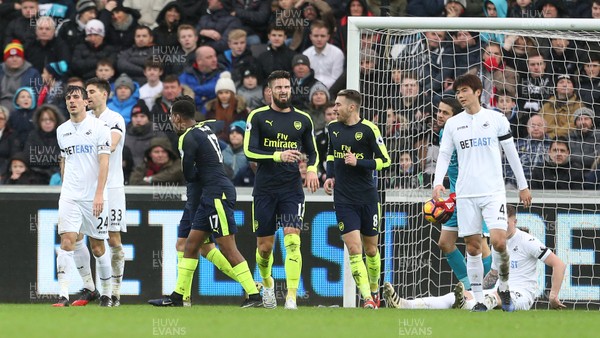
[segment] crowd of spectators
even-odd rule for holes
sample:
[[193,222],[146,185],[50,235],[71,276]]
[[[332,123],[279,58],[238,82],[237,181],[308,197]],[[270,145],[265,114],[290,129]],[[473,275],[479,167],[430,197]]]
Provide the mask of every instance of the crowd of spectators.
[[[69,118],[62,95],[67,85],[82,85],[93,76],[105,79],[112,85],[108,107],[122,115],[127,124],[123,166],[127,185],[183,184],[177,148],[177,136],[169,121],[169,109],[176,98],[187,94],[196,100],[197,120],[214,119],[228,175],[239,186],[252,186],[256,164],[246,160],[242,149],[246,118],[251,110],[271,103],[265,80],[273,70],[285,69],[291,73],[293,106],[309,113],[313,120],[321,161],[325,161],[327,148],[327,123],[335,117],[332,104],[338,91],[346,86],[347,25],[349,16],[600,18],[600,0],[389,0],[389,6],[382,7],[379,0],[95,0],[1,0],[0,5],[0,41],[3,53],[0,65],[0,184],[60,184],[56,127]],[[595,127],[600,120],[600,43],[571,39],[567,36],[532,36],[466,31],[429,31],[391,37],[375,30],[361,36],[360,69],[360,90],[364,97],[362,116],[379,124],[394,165],[381,175],[387,188],[425,188],[431,185],[439,139],[435,119],[437,103],[445,95],[451,95],[454,78],[467,72],[479,75],[484,85],[482,105],[507,115],[531,187],[541,189],[594,189],[599,185],[600,133]],[[507,164],[506,185],[515,186],[515,179]],[[324,163],[320,163],[320,175],[324,177]]]

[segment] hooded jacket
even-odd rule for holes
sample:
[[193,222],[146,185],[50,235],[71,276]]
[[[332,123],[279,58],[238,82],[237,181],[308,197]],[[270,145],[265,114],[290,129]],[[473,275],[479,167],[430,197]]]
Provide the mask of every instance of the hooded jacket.
[[[13,98],[13,106],[17,109],[11,112],[10,117],[8,121],[8,125],[17,135],[19,142],[19,144],[24,145],[30,131],[33,130],[34,126],[33,118],[37,100],[34,91],[29,87],[22,87],[17,90]],[[32,106],[28,109],[24,109],[17,105],[16,100],[18,94],[23,91],[27,91],[30,95],[32,99]]]
[[[177,38],[177,34],[178,28],[181,22],[185,22],[185,13],[183,11],[181,6],[175,1],[170,1],[172,2],[167,3],[163,9],[159,13],[156,19],[157,27],[153,29],[154,44],[158,46],[169,46],[178,47],[179,43]],[[180,13],[180,20],[174,23],[170,27],[166,22],[165,18],[167,11],[168,11],[174,8]]]
[[[143,185],[170,184],[181,185],[185,184],[183,173],[181,169],[181,162],[177,155],[173,150],[172,146],[168,138],[162,137],[155,137],[150,142],[150,147],[144,152],[144,163],[135,168],[130,177],[130,185]],[[150,154],[155,147],[161,147],[169,154],[169,161],[157,170],[153,166]],[[153,177],[149,182],[144,180],[145,177]]]
[[[58,107],[48,104],[44,104],[36,110],[33,117],[34,125],[34,129],[29,133],[23,149],[26,157],[31,163],[36,165],[31,169],[38,173],[47,185],[51,176],[60,170],[59,163],[60,150],[57,139],[56,130],[65,120]],[[42,115],[42,111],[48,110],[52,111],[56,124],[54,129],[50,132],[46,132],[41,129],[41,123],[40,119]]]
[[35,92],[39,92],[41,87],[42,81],[40,74],[29,62],[25,61],[22,67],[17,69],[11,69],[7,67],[5,63],[0,64],[0,105],[3,105],[11,110],[17,108],[12,105],[13,98],[17,89],[21,87],[30,86],[33,84]]

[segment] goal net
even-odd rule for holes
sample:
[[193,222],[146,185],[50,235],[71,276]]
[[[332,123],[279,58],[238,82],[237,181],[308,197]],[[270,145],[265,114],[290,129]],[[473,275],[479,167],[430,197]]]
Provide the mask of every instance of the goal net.
[[[514,175],[505,160],[505,178],[508,203],[517,206],[518,226],[525,228],[555,252],[568,265],[559,295],[570,307],[595,308],[600,307],[600,217],[598,203],[600,140],[599,122],[600,108],[600,20],[582,19],[553,20],[541,19],[435,18],[350,18],[348,49],[348,86],[363,93],[363,116],[379,125],[392,159],[392,168],[379,174],[378,182],[382,200],[382,229],[381,234],[382,280],[392,283],[402,297],[435,296],[450,292],[457,281],[438,245],[440,228],[424,221],[421,204],[431,197],[431,187],[439,146],[439,128],[436,121],[437,107],[442,97],[455,97],[452,88],[453,79],[467,72],[478,75],[483,83],[481,102],[484,107],[500,111],[507,116],[533,195],[533,206],[527,210],[519,206]],[[547,296],[551,283],[551,269],[538,261],[538,308],[548,308]],[[345,306],[355,306],[357,299],[354,282],[345,282]],[[457,245],[464,254],[463,240],[459,239]]]

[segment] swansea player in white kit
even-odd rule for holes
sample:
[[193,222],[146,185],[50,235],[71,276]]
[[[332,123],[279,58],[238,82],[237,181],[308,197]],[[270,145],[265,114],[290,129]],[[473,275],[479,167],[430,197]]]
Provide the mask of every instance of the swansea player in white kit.
[[[106,209],[106,184],[108,173],[111,142],[110,137],[110,132],[105,122],[88,115],[86,111],[87,95],[84,88],[70,85],[65,92],[66,105],[70,115],[70,119],[58,127],[57,134],[58,144],[61,150],[61,174],[63,182],[60,195],[59,204],[58,233],[61,239],[60,248],[57,252],[57,277],[60,288],[59,299],[53,306],[64,307],[69,305],[69,280],[66,274],[70,267],[75,263],[73,259],[76,240],[80,232],[89,237],[91,246],[99,269],[100,279],[110,280],[111,275],[110,266],[110,259],[105,251],[104,240],[108,238],[108,213]],[[96,290],[85,289],[82,294],[93,294]]]
[[[549,296],[549,306],[553,309],[565,308],[558,296],[564,277],[566,266],[564,262],[549,249],[538,239],[526,232],[517,229],[516,209],[512,206],[507,206],[508,225],[507,230],[507,248],[511,253],[511,272],[509,280],[511,288],[510,295],[516,310],[529,310],[535,301],[538,290],[537,278],[538,280],[537,262],[541,261],[552,268],[551,285]],[[408,300],[400,298],[389,283],[384,283],[384,296],[389,307],[405,309],[447,309],[451,308],[472,309],[475,303],[472,293],[464,290],[464,285],[460,281],[455,288],[455,292],[438,297],[427,297]],[[484,279],[484,303],[487,309],[499,308],[504,302],[494,287],[497,282],[499,267],[494,261],[491,269]]]
[[437,199],[445,190],[443,183],[453,151],[457,152],[459,171],[456,187],[458,230],[459,237],[464,237],[467,254],[467,273],[476,303],[472,310],[476,312],[486,311],[482,286],[483,278],[483,268],[481,248],[482,223],[484,219],[490,231],[491,244],[495,249],[492,260],[499,266],[499,281],[498,292],[503,301],[503,311],[514,311],[514,305],[511,300],[508,281],[509,277],[509,253],[506,249],[506,233],[507,225],[505,188],[503,176],[500,146],[501,146],[517,179],[520,199],[527,208],[531,202],[531,196],[511,133],[510,124],[504,115],[498,112],[482,108],[480,104],[480,98],[483,88],[480,80],[476,75],[466,74],[456,78],[453,87],[457,98],[466,112],[452,117],[446,123],[438,157],[435,175],[433,198]]
[[124,119],[120,114],[107,108],[107,100],[110,93],[110,85],[108,81],[97,78],[93,78],[85,82],[88,96],[88,105],[93,115],[106,123],[111,133],[111,154],[109,162],[109,176],[107,182],[108,204],[107,208],[109,215],[109,245],[111,253],[112,279],[112,293],[110,305],[115,306],[120,306],[120,289],[123,276],[125,259],[121,239],[121,232],[127,232],[126,225],[126,202],[124,188],[124,177],[122,165],[126,126]]

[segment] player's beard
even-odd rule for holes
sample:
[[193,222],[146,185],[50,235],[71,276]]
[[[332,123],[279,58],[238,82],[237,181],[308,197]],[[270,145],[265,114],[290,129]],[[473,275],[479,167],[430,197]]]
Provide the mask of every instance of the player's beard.
[[289,97],[289,95],[285,102],[280,100],[274,96],[272,98],[273,103],[278,107],[282,109],[286,109],[290,107],[291,107],[291,101]]

